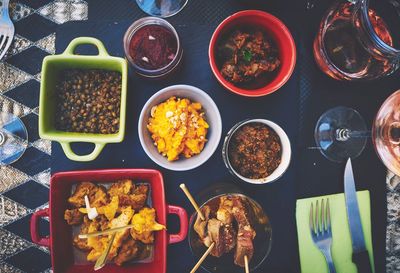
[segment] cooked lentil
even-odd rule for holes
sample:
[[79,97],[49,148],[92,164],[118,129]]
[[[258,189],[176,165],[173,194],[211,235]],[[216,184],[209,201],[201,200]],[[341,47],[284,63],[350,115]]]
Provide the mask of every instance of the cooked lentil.
[[121,74],[118,72],[103,70],[91,70],[69,69],[63,71],[60,80],[56,87],[57,100],[55,121],[57,130],[70,132],[110,134],[117,133],[119,129],[119,124],[121,97],[121,84],[122,86]]
[[262,123],[253,122],[243,125],[232,135],[228,149],[230,163],[237,172],[244,177],[252,179],[260,179],[269,176],[278,167],[281,162],[281,144],[278,134],[268,126]]

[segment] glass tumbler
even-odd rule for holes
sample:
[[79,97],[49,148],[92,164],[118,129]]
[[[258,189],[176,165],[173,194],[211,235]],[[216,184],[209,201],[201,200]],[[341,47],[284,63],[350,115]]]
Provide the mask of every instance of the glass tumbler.
[[[242,190],[236,186],[229,183],[216,183],[196,195],[196,200],[201,208],[206,205],[215,208],[212,213],[216,213],[217,208],[218,210],[219,198],[225,196],[235,196],[247,199],[255,217],[257,223],[254,227],[257,235],[254,240],[254,254],[249,263],[249,268],[250,272],[256,270],[263,263],[270,253],[272,245],[272,229],[271,222],[261,206],[255,200],[244,194]],[[227,253],[218,258],[208,255],[201,265],[201,266],[206,272],[213,273],[243,273],[245,269],[234,264],[234,249],[229,253]],[[197,217],[196,211],[190,218],[188,238],[191,252],[197,261],[204,253],[207,249],[199,239],[197,234],[194,229],[194,224]]]
[[313,49],[316,62],[322,71],[331,77],[338,80],[371,80],[380,78],[391,74],[399,68],[400,49],[400,3],[396,0],[340,0],[335,2],[328,10],[321,22],[319,30],[314,41]]

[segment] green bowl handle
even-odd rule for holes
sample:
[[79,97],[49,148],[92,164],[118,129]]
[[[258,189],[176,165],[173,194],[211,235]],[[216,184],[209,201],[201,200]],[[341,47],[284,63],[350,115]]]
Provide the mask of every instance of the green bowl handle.
[[98,56],[109,56],[109,55],[102,42],[99,40],[95,38],[91,37],[79,37],[72,40],[67,47],[64,52],[63,55],[74,55],[75,48],[79,45],[88,44],[93,45],[97,48],[99,53]]
[[64,152],[68,159],[75,161],[85,162],[90,161],[91,161],[97,158],[105,146],[107,144],[101,143],[95,143],[95,147],[91,153],[87,155],[78,155],[74,153],[69,142],[60,142],[61,146]]

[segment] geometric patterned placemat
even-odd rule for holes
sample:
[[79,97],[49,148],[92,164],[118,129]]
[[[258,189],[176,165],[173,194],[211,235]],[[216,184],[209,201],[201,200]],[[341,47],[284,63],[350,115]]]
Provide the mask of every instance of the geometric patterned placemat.
[[[55,31],[58,25],[73,20],[86,20],[88,16],[88,3],[83,0],[11,0],[10,7],[10,14],[15,25],[16,33],[13,43],[4,60],[0,64],[0,111],[10,112],[20,117],[27,128],[29,137],[29,146],[22,158],[10,166],[0,166],[0,273],[27,272],[50,272],[50,259],[48,249],[37,246],[30,241],[29,220],[33,212],[48,205],[48,189],[50,174],[50,165],[51,145],[49,141],[40,139],[38,135],[38,116],[40,71],[42,60],[45,56],[55,52]],[[400,272],[400,179],[389,172],[387,176],[387,206],[386,263],[386,272],[391,273]],[[45,236],[48,231],[48,223],[42,219],[41,228]]]
[[[21,118],[28,131],[29,145],[23,156],[16,162],[10,166],[0,166],[0,272],[50,272],[50,261],[49,250],[43,247],[39,247],[31,242],[29,228],[29,221],[33,212],[48,205],[48,190],[50,175],[50,165],[51,145],[50,141],[40,139],[38,133],[38,117],[40,74],[42,61],[45,56],[55,53],[55,32],[58,25],[73,20],[86,20],[88,16],[88,4],[84,0],[10,0],[10,15],[14,23],[16,32],[12,45],[5,58],[0,64],[0,111],[9,112]],[[48,235],[48,224],[45,219],[41,221],[41,230]]]
[[400,178],[389,171],[387,177],[387,222],[386,245],[386,273],[400,273],[400,207]]

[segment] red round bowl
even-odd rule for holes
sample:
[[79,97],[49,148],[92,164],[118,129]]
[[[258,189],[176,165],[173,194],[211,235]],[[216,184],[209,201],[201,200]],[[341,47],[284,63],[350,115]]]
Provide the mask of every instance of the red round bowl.
[[[276,17],[268,13],[257,10],[244,10],[236,13],[226,18],[216,29],[212,36],[209,47],[209,59],[211,68],[218,81],[227,89],[239,95],[250,97],[257,97],[267,95],[276,91],[286,83],[292,74],[296,63],[296,48],[293,37],[287,27]],[[274,42],[278,49],[281,64],[275,77],[263,87],[256,89],[246,89],[235,86],[234,84],[226,80],[221,74],[215,59],[215,49],[219,39],[223,34],[237,27],[241,27],[243,26],[252,26],[263,29]]]

